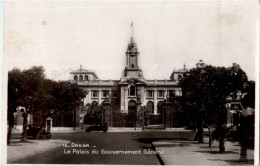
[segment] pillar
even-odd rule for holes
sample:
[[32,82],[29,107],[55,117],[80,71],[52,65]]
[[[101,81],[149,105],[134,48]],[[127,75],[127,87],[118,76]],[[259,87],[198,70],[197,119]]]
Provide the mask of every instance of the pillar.
[[168,98],[167,97],[167,89],[164,89],[164,99]]
[[102,96],[101,91],[99,88],[98,93],[98,104],[101,104],[101,94]]
[[154,113],[156,116],[157,112],[157,89],[155,89],[154,92]]
[[111,102],[112,94],[112,90],[110,88],[109,90],[109,102]]

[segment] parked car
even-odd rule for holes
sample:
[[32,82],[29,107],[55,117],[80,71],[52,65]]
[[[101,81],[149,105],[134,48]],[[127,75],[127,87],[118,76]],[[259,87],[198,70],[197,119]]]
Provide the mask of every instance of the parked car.
[[100,131],[107,132],[108,128],[107,123],[94,123],[96,124],[86,127],[86,132],[96,131]]
[[34,125],[35,126],[31,125],[28,125],[27,130],[27,137],[31,137],[35,139],[39,130],[41,130],[40,133],[40,138],[44,138],[49,139],[51,138],[51,134],[50,132],[45,130],[46,129],[41,129],[40,126]]

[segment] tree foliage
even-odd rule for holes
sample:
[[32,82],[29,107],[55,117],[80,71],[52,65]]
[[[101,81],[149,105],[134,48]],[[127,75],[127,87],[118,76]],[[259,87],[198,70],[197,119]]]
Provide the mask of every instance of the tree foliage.
[[92,103],[87,105],[87,113],[85,117],[85,122],[88,124],[98,123],[102,122],[102,112],[104,112],[105,108],[103,104],[98,105],[98,103],[96,102],[92,102]]
[[181,80],[180,85],[183,91],[183,96],[182,101],[184,109],[197,119],[213,123],[223,123],[224,117],[222,116],[226,116],[225,112],[225,108],[226,98],[231,92],[235,94],[243,88],[243,84],[247,81],[247,77],[245,72],[241,69],[239,65],[234,63],[231,67],[218,67],[207,65],[201,60],[200,62],[196,64],[196,68],[191,69],[187,75]]
[[19,69],[14,69],[8,73],[8,113],[12,115],[13,112],[15,112],[17,107],[20,106],[24,106],[27,110],[28,111],[32,113],[35,112],[39,112],[39,110],[46,110],[47,106],[47,104],[49,101],[49,97],[45,90],[44,86],[45,84],[45,78],[44,71],[43,67],[39,66],[41,67],[32,67],[31,69],[27,70],[20,71]]
[[46,79],[44,73],[44,69],[41,65],[40,67],[35,66],[27,70],[22,71],[16,68],[8,72],[8,121],[10,126],[14,125],[13,124],[13,114],[18,106],[24,106],[28,112],[34,115],[34,118],[38,117],[37,121],[39,125],[45,123],[45,119],[49,116],[50,110],[57,110],[55,111],[63,110],[67,111],[72,110],[79,104],[86,94],[76,83],[72,83],[68,81],[61,82],[57,82],[52,80]]
[[76,83],[72,83],[68,81],[61,81],[63,82],[59,82],[54,85],[52,91],[51,90],[51,95],[55,97],[55,108],[59,110],[64,110],[66,111],[75,109],[75,105],[76,106],[81,103],[81,101],[86,95],[84,91],[85,90],[80,89]]

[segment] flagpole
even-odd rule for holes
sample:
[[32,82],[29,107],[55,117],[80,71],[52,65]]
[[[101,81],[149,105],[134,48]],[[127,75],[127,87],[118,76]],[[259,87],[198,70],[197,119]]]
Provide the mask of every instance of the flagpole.
[[131,24],[132,32],[132,38],[133,36],[134,31],[133,24],[133,20]]
[[133,36],[134,32],[133,21],[132,24],[132,37],[135,37]]

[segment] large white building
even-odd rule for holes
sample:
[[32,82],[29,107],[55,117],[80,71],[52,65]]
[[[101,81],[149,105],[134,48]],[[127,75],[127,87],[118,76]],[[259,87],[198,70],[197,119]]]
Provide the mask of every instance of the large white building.
[[140,96],[140,101],[142,106],[147,106],[145,107],[149,110],[149,114],[157,115],[161,113],[162,105],[164,100],[168,94],[172,93],[178,96],[182,96],[182,91],[179,85],[179,81],[187,70],[184,65],[183,69],[175,71],[170,75],[170,79],[160,80],[146,80],[143,75],[142,71],[138,65],[138,57],[140,56],[137,45],[132,37],[127,47],[126,56],[126,65],[120,80],[103,80],[99,79],[95,72],[83,69],[82,67],[78,70],[71,72],[71,79],[77,82],[80,87],[84,89],[87,93],[86,97],[84,100],[84,104],[95,102],[101,104],[105,99],[108,94],[111,100],[117,100],[120,104],[120,109],[122,113],[132,114],[134,110],[135,111],[137,100]]

